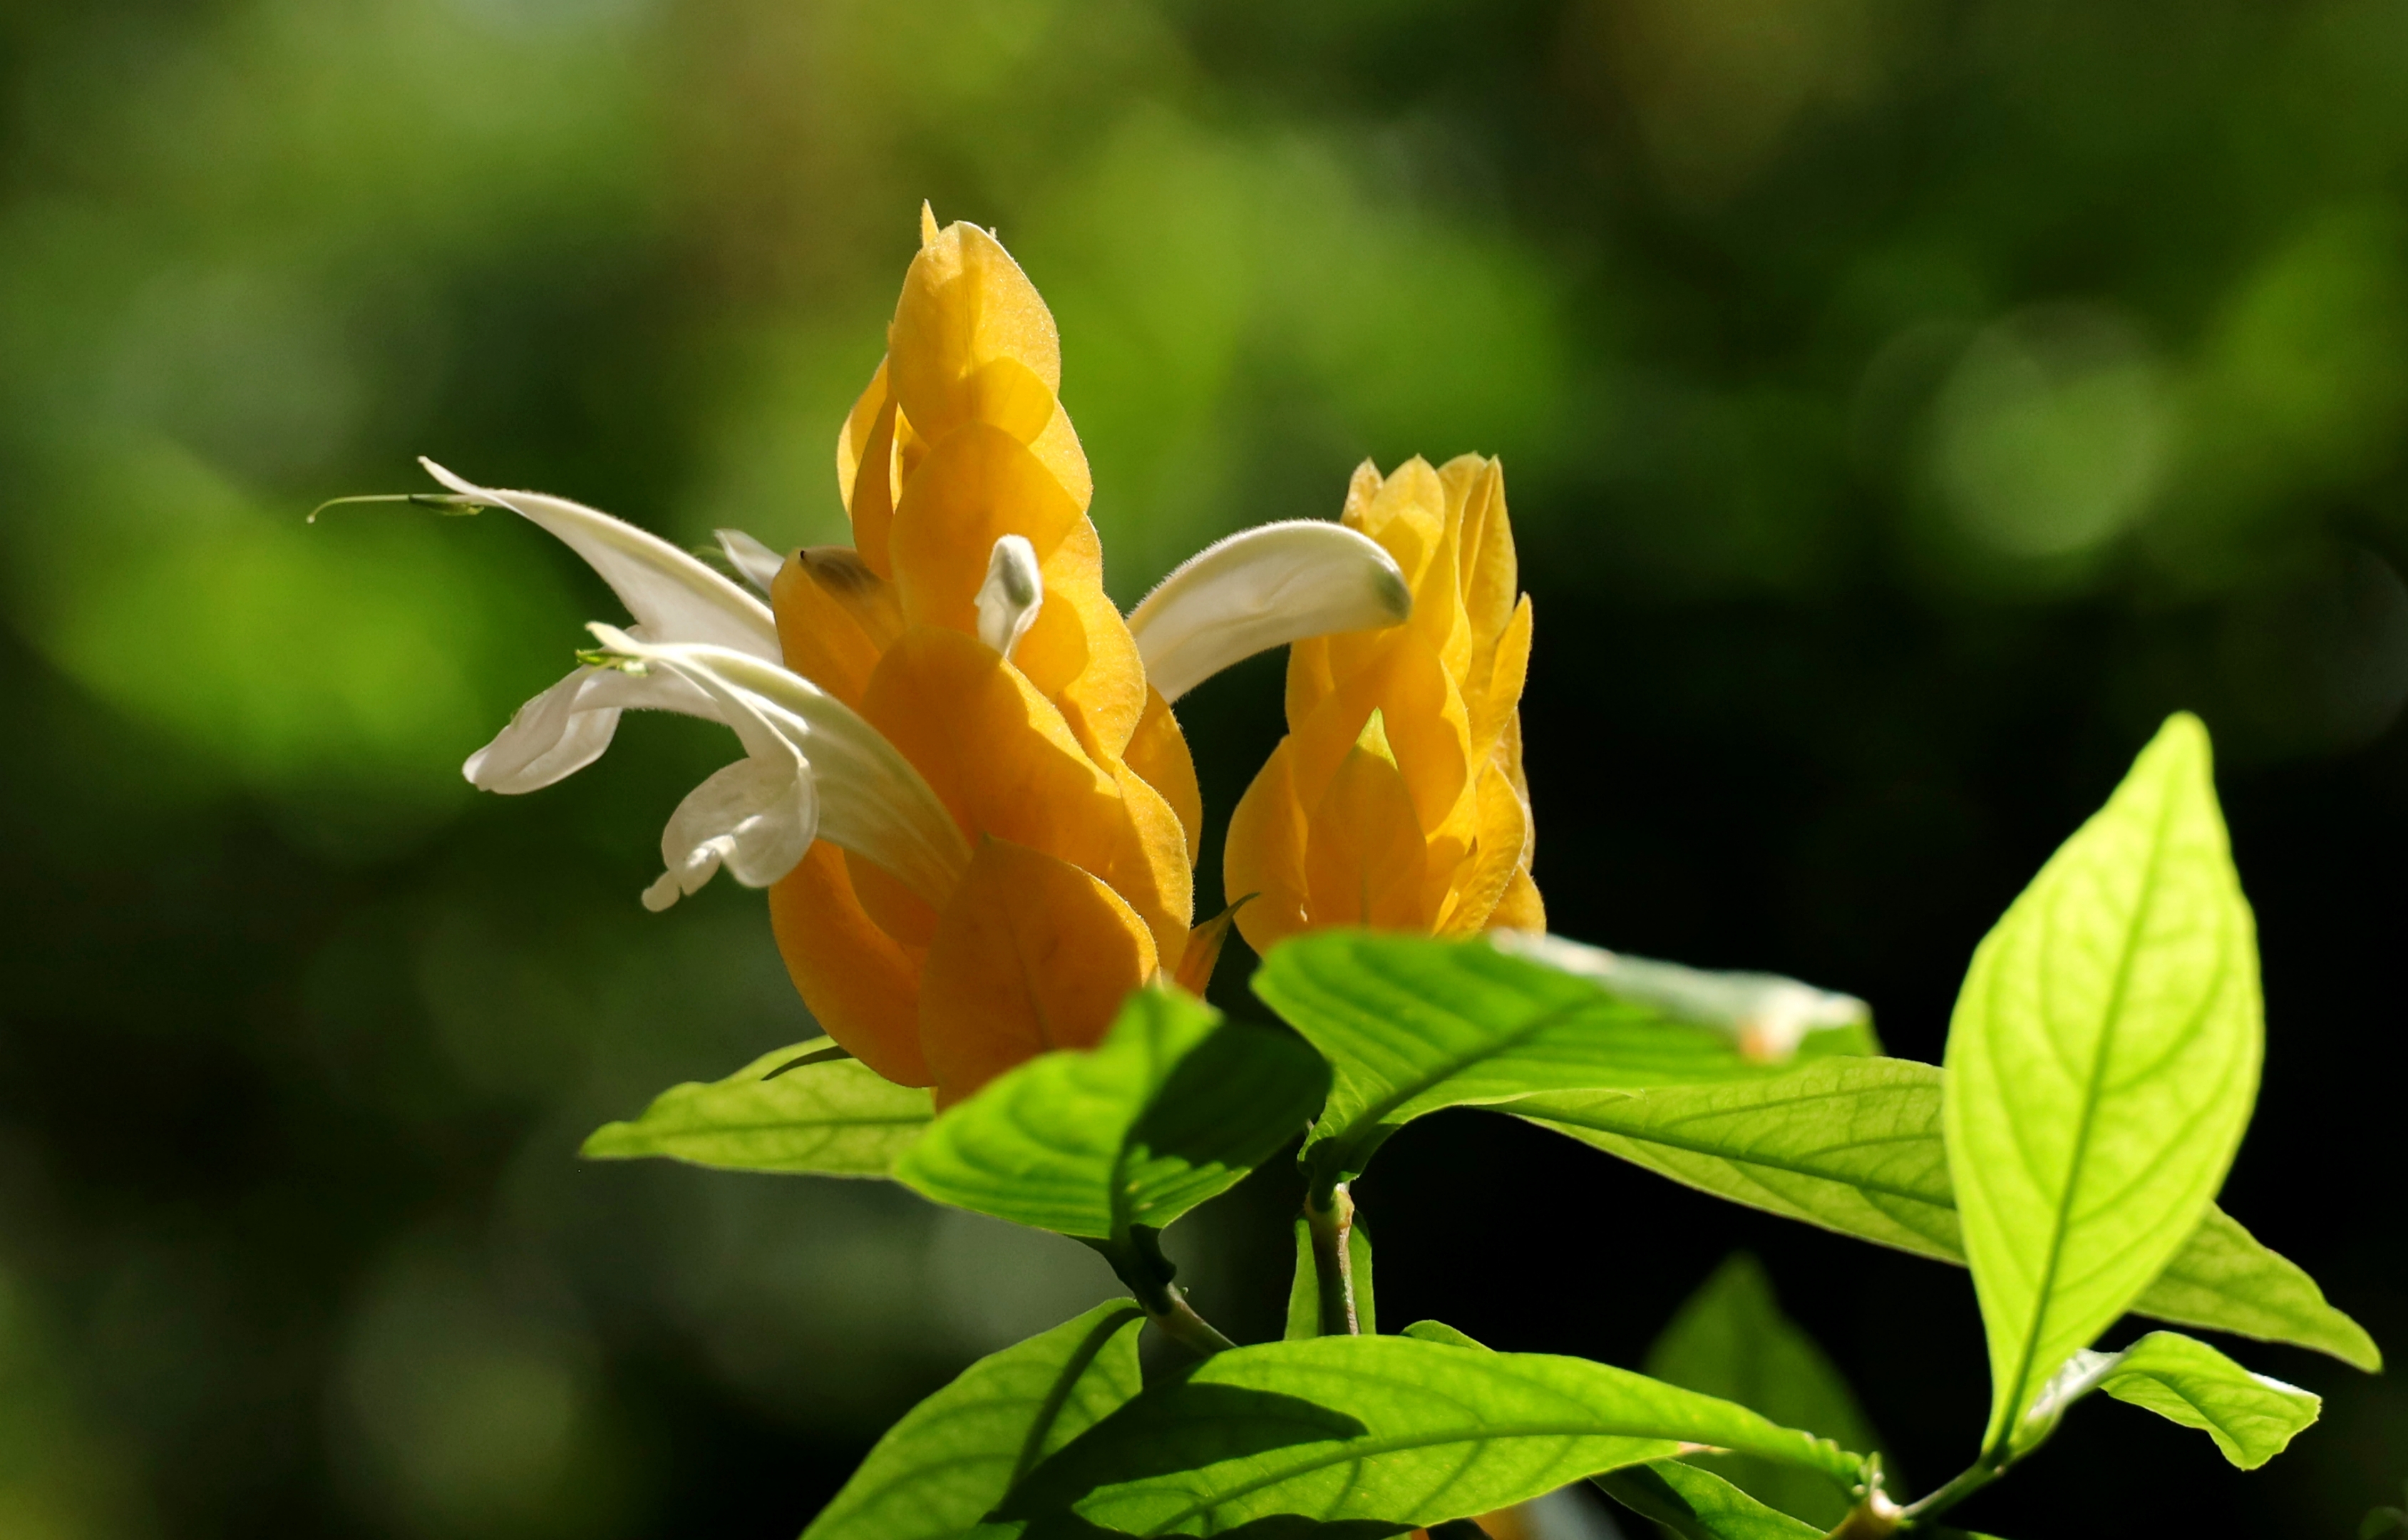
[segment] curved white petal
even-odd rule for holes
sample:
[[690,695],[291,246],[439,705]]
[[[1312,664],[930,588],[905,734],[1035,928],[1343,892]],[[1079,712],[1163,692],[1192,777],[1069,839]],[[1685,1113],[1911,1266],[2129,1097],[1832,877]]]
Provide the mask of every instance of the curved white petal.
[[682,799],[665,828],[661,849],[666,871],[644,894],[645,906],[657,912],[702,887],[723,866],[742,885],[764,888],[781,879],[803,858],[818,830],[818,805],[814,780],[798,755],[789,752],[775,758],[748,756],[715,772]]
[[481,503],[511,510],[561,539],[589,563],[626,606],[643,635],[655,640],[713,643],[775,661],[781,657],[773,614],[767,605],[686,552],[625,522],[565,499],[530,492],[494,490],[477,486],[422,455],[421,462],[432,476],[457,493]]
[[1271,524],[1240,532],[1209,547],[1174,570],[1134,611],[1128,620],[1152,683],[1168,700],[1175,700],[1204,679],[1255,653],[1311,636],[1398,625],[1411,615],[1412,592],[1396,562],[1373,540],[1340,525],[1308,520]]
[[977,629],[979,639],[1007,659],[1036,619],[1044,597],[1042,573],[1031,542],[1022,535],[1007,534],[998,538],[992,551],[988,571],[976,599]]
[[595,760],[610,743],[622,711],[634,708],[668,710],[719,720],[718,703],[689,682],[675,674],[635,676],[615,669],[582,667],[523,705],[499,735],[464,762],[463,775],[481,790],[509,794],[527,793],[555,783]]
[[765,597],[771,597],[776,577],[786,558],[742,529],[719,528],[713,531],[722,550],[733,567]]
[[878,731],[837,698],[783,668],[734,650],[707,644],[656,644],[597,623],[590,627],[611,654],[682,678],[713,700],[719,718],[738,732],[752,758],[774,765],[797,764],[817,797],[817,835],[878,863],[932,904],[942,905],[970,857],[967,840],[924,779]]
[[1656,1006],[1675,1015],[1728,1031],[1748,1057],[1771,1063],[1788,1059],[1812,1031],[1870,1024],[1870,1006],[1856,997],[1824,990],[1784,976],[1748,971],[1713,971],[1624,955],[1547,933],[1503,930],[1489,933],[1496,948],[1593,981],[1617,995]]

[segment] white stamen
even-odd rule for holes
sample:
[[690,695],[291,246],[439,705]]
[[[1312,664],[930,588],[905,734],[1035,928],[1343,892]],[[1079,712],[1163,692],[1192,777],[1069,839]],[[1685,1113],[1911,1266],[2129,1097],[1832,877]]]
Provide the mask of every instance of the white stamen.
[[1043,578],[1031,542],[1018,534],[1007,534],[997,539],[993,549],[986,577],[976,599],[979,639],[1008,659],[1037,617],[1043,599]]
[[1398,625],[1410,616],[1412,597],[1399,567],[1377,542],[1340,525],[1308,520],[1271,524],[1240,532],[1207,548],[1173,571],[1131,612],[1129,623],[1154,686],[1173,702],[1204,679],[1257,652],[1312,636]]
[[771,597],[776,577],[786,559],[777,552],[743,530],[732,528],[718,528],[714,534],[723,552],[732,566],[765,597]]
[[1713,971],[1625,955],[1552,935],[1529,931],[1500,930],[1488,933],[1497,949],[1591,980],[1617,995],[1659,1007],[1677,1016],[1728,1031],[1747,1058],[1779,1063],[1791,1058],[1812,1031],[1870,1024],[1870,1005],[1856,997],[1822,990],[1786,977],[1759,972]]

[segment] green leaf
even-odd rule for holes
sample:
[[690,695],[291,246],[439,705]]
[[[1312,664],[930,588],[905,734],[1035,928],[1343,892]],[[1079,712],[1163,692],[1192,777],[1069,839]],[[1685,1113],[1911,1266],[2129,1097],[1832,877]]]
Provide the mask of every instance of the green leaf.
[[664,1156],[711,1168],[851,1176],[885,1176],[896,1157],[921,1136],[934,1115],[929,1091],[893,1085],[851,1058],[819,1062],[770,1078],[771,1072],[798,1058],[834,1045],[824,1037],[768,1053],[720,1082],[681,1084],[660,1094],[637,1120],[608,1123],[586,1139],[580,1153],[598,1159]]
[[[1744,1404],[1783,1424],[1809,1429],[1851,1449],[1877,1453],[1879,1442],[1843,1377],[1810,1337],[1781,1311],[1762,1266],[1744,1252],[1732,1255],[1691,1296],[1653,1346],[1643,1369],[1657,1379]],[[1691,1457],[1756,1500],[1827,1529],[1843,1518],[1855,1499],[1814,1473],[1741,1455]]]
[[2207,735],[2195,717],[2172,716],[2103,808],[2056,854],[1977,949],[1952,1018],[1942,1117],[1965,1243],[1990,1346],[1994,1400],[1985,1447],[2003,1444],[2059,1366],[2121,1316],[2172,1261],[2202,1221],[2232,1159],[2254,1103],[2264,1041],[2253,917],[2240,889],[2212,782]]
[[[1301,1340],[1320,1336],[1321,1301],[1309,1220],[1300,1214],[1294,1222],[1296,1260],[1287,1309],[1284,1340]],[[1348,1229],[1348,1255],[1357,1322],[1360,1331],[1367,1334],[1377,1331],[1371,1245],[1365,1227],[1358,1217]]]
[[[1254,990],[1327,1058],[1336,1071],[1333,1091],[1304,1149],[1317,1187],[1354,1178],[1385,1139],[1412,1118],[1445,1107],[1494,1102],[1543,1090],[1684,1084],[1773,1074],[1783,1066],[1749,1058],[1733,1028],[1676,1019],[1661,1007],[1617,995],[1594,980],[1500,951],[1486,940],[1456,942],[1330,929],[1275,945],[1253,980]],[[1799,1051],[1804,1058],[1869,1050],[1870,1029],[1860,1026],[1808,1034]]]
[[2205,1431],[2229,1461],[2242,1469],[2256,1469],[2286,1447],[2292,1438],[2317,1419],[2322,1403],[2315,1394],[2249,1371],[2212,1346],[2178,1333],[2157,1331],[2117,1353],[2076,1352],[2015,1432],[2012,1447],[2020,1453],[2044,1440],[2070,1405],[2095,1389],[2186,1427]]
[[[1496,1110],[1512,1112],[1714,1196],[1958,1265],[1964,1259],[1940,1121],[1944,1073],[1938,1067],[1890,1058],[1834,1058],[1775,1079],[1643,1091],[1555,1093],[1514,1101]],[[2212,1207],[2197,1231],[2131,1308],[2161,1320],[2316,1348],[2369,1372],[2381,1368],[2381,1355],[2362,1327],[2329,1303],[2307,1273],[2261,1244],[2229,1216]]]
[[1150,987],[1133,993],[1103,1042],[1093,1050],[1053,1052],[1014,1068],[940,1116],[896,1165],[895,1177],[935,1201],[1073,1236],[1126,1244],[1134,1228],[1161,1229],[1200,1202],[1225,1190],[1306,1125],[1326,1091],[1328,1069],[1306,1043],[1276,1029],[1230,1022],[1183,992]]
[[1029,1470],[1138,1394],[1140,1384],[1136,1327],[1145,1317],[1134,1302],[1125,1299],[1099,1305],[1069,1322],[982,1360],[904,1416],[877,1444],[852,1478],[805,1531],[805,1540],[953,1540],[978,1522]]
[[1746,1490],[1708,1471],[1679,1461],[1660,1461],[1593,1476],[1594,1484],[1629,1510],[1663,1525],[1684,1540],[1820,1540],[1829,1526],[1803,1521],[1758,1501]]
[[997,1510],[1000,1518],[1025,1521],[1030,1535],[1077,1535],[1095,1526],[1132,1534],[1211,1534],[1258,1520],[1361,1525],[1366,1535],[1474,1516],[1526,1501],[1597,1472],[1670,1456],[1686,1443],[1711,1444],[1822,1469],[1839,1481],[1857,1480],[1861,1461],[1832,1445],[1779,1426],[1744,1408],[1582,1359],[1497,1353],[1404,1336],[1349,1336],[1268,1344],[1225,1351],[1147,1390],[1040,1466]]

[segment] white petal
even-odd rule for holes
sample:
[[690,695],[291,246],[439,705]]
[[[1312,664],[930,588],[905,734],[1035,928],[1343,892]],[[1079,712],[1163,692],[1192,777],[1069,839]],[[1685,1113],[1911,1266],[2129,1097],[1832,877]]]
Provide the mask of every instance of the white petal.
[[653,644],[598,623],[590,627],[609,651],[686,679],[718,703],[720,717],[738,732],[752,757],[775,764],[797,755],[818,798],[817,836],[875,861],[932,904],[942,905],[969,859],[968,846],[958,827],[922,776],[878,731],[837,698],[783,668],[724,647]]
[[784,876],[802,859],[816,834],[818,810],[813,780],[798,756],[790,751],[777,758],[746,757],[717,771],[685,797],[667,823],[662,841],[665,875],[645,891],[646,906],[658,911],[702,887],[723,866],[742,885],[764,888]]
[[723,552],[737,570],[765,597],[771,597],[775,580],[784,562],[784,556],[741,529],[721,528],[713,531]]
[[1250,528],[1209,547],[1173,571],[1134,611],[1128,620],[1154,686],[1171,701],[1221,669],[1256,653],[1311,636],[1390,626],[1409,618],[1412,597],[1398,566],[1375,541],[1341,525],[1320,521],[1293,521]]
[[1811,1031],[1869,1024],[1872,1015],[1865,1000],[1828,991],[1783,976],[1758,972],[1705,971],[1617,953],[1552,935],[1503,930],[1489,933],[1496,948],[1595,981],[1619,996],[1657,1006],[1680,1017],[1727,1031],[1749,1058],[1772,1063],[1788,1059]]
[[524,491],[500,491],[479,487],[422,456],[421,464],[441,483],[479,502],[509,509],[555,535],[585,559],[625,604],[643,635],[655,640],[706,642],[732,648],[774,661],[781,656],[769,607],[688,553],[625,522],[565,499]]
[[1034,621],[1043,601],[1043,578],[1032,543],[1020,534],[1007,534],[997,539],[992,552],[987,574],[976,599],[979,639],[1007,659]]
[[617,669],[580,668],[521,707],[499,735],[463,764],[463,775],[480,789],[507,794],[527,793],[557,782],[598,758],[611,741],[622,710],[632,708],[662,709],[719,719],[718,703],[688,681],[670,673],[634,677]]

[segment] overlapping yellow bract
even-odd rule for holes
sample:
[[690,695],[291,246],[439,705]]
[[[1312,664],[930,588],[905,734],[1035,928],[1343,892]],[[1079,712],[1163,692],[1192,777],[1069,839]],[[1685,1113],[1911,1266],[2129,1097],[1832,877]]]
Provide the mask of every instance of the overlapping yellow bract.
[[1521,596],[1499,465],[1471,454],[1437,468],[1415,457],[1383,479],[1369,462],[1355,471],[1342,522],[1381,543],[1398,563],[1413,591],[1413,612],[1407,625],[1303,640],[1292,645],[1285,695],[1289,730],[1234,811],[1225,857],[1226,892],[1256,897],[1238,912],[1238,927],[1258,952],[1302,930],[1343,924],[1463,936],[1488,928],[1544,928],[1544,910],[1530,872],[1534,831],[1522,764],[1518,707],[1530,651],[1530,604]]
[[[883,1076],[957,1100],[1012,1064],[1049,1048],[1093,1045],[1126,995],[1159,969],[1178,972],[1192,928],[1192,854],[1201,807],[1187,746],[1165,702],[1149,687],[1132,634],[1103,589],[1087,463],[1059,398],[1060,352],[1054,320],[1033,285],[992,235],[964,223],[939,229],[924,212],[923,236],[889,330],[889,352],[838,435],[838,485],[853,522],[853,545],[799,551],[778,575],[772,598],[786,664],[861,712],[924,776],[971,842],[973,857],[951,897],[933,907],[873,863],[821,842],[770,894],[775,934],[797,987],[827,1033]],[[975,602],[998,537],[1026,538],[1043,573],[1043,606],[1008,660],[978,639]]]

